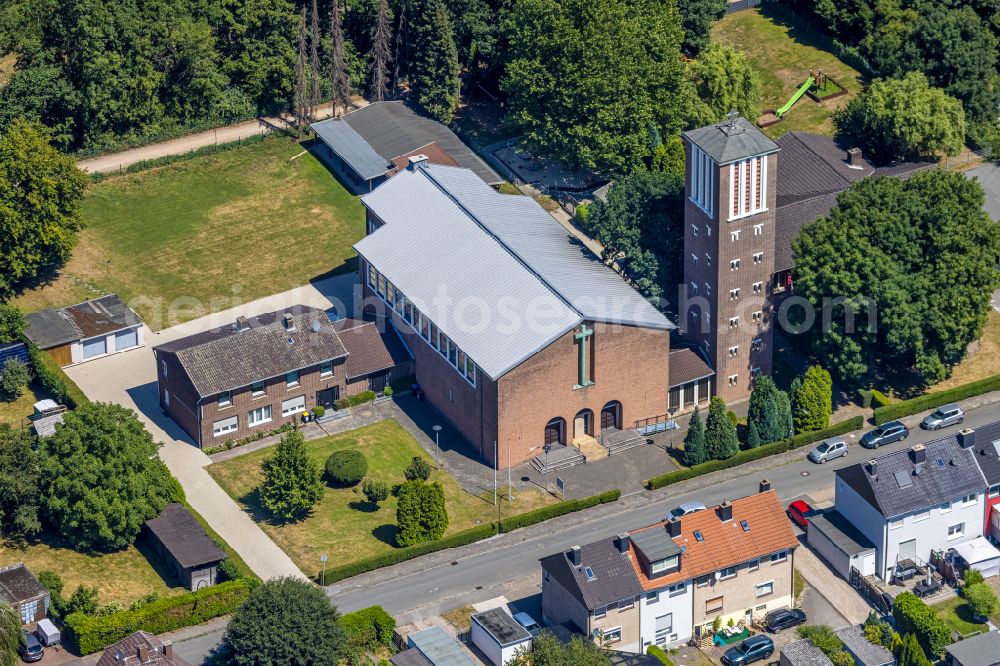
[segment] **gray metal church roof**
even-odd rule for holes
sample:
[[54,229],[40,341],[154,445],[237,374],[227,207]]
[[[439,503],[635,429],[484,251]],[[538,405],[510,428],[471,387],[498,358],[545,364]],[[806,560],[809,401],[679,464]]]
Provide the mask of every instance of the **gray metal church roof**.
[[752,123],[741,117],[736,117],[733,121],[727,120],[708,126],[684,132],[685,137],[700,148],[718,164],[723,165],[751,157],[773,153],[780,150],[779,146],[764,134]]
[[380,156],[366,140],[353,128],[346,122],[339,118],[332,118],[310,125],[324,143],[333,148],[342,159],[349,164],[351,168],[366,180],[384,175],[391,166],[390,161]]
[[385,225],[353,246],[381,272],[489,376],[496,379],[585,320],[625,324],[665,330],[673,328],[669,320],[611,270],[574,242],[566,231],[531,198],[498,194],[468,169],[433,164],[401,172],[361,200]]

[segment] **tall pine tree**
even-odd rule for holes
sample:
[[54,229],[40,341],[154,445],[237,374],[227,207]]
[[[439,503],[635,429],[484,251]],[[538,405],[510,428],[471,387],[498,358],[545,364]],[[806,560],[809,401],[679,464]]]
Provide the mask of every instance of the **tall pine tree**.
[[410,73],[409,80],[419,105],[429,114],[443,123],[449,123],[459,102],[460,70],[457,48],[447,10],[442,0],[424,0],[420,4],[418,13],[413,19],[413,56],[409,65]]
[[331,72],[332,111],[334,116],[338,116],[347,111],[349,107],[351,95],[350,88],[350,82],[347,65],[347,56],[339,0],[333,0],[331,8],[331,18],[330,35],[333,46]]
[[748,407],[748,425],[755,425],[761,443],[768,443],[782,438],[787,428],[779,411],[778,395],[779,391],[770,377],[760,375],[754,379],[754,384]]
[[409,26],[407,19],[407,11],[409,4],[409,0],[401,0],[399,9],[399,13],[396,31],[395,46],[395,51],[393,59],[393,69],[392,88],[397,89],[399,85],[400,79],[405,73],[405,68],[409,61],[409,54],[407,34],[408,34]]
[[391,28],[391,18],[387,0],[379,0],[375,26],[372,37],[372,45],[369,55],[371,77],[370,82],[370,93],[373,101],[381,101],[387,96],[389,89],[389,63],[391,59],[391,45],[392,41]]
[[696,465],[705,462],[707,458],[705,443],[705,432],[704,427],[700,413],[700,409],[696,406],[690,420],[688,430],[684,439],[684,450],[683,461],[685,465],[690,466]]
[[792,403],[795,431],[800,432],[808,432],[822,429],[827,427],[832,413],[832,379],[830,373],[817,364],[808,368],[802,381],[793,386]]
[[709,413],[706,423],[705,446],[708,458],[722,460],[730,458],[739,451],[739,443],[736,428],[728,417],[726,404],[721,398],[713,397],[710,402]]
[[295,85],[293,102],[296,131],[300,135],[309,115],[308,106],[308,85],[306,77],[306,11],[303,7],[298,28],[298,51],[295,74]]
[[315,121],[320,102],[321,88],[320,60],[318,51],[320,38],[319,33],[319,16],[317,0],[312,0],[311,11],[310,41],[309,45],[310,51],[309,55],[310,73],[309,100],[309,118]]

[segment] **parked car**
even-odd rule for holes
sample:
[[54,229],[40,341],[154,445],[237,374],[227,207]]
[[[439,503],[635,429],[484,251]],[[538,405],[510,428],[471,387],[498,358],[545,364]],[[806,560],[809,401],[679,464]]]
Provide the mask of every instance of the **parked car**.
[[768,636],[761,634],[750,637],[726,651],[720,661],[727,666],[741,666],[769,658],[774,652],[774,643]]
[[23,661],[28,663],[37,662],[43,659],[44,655],[44,649],[34,634],[23,629],[24,641],[19,651],[20,656]]
[[804,624],[807,620],[806,615],[801,609],[782,609],[769,612],[765,617],[764,625],[770,633],[778,633],[783,630]]
[[908,437],[909,429],[902,423],[898,421],[890,421],[870,431],[863,436],[860,441],[863,447],[872,449],[876,449],[883,445],[890,444],[894,442],[904,440]]
[[964,414],[958,404],[950,404],[940,407],[922,420],[921,427],[928,430],[935,430],[953,425],[960,424],[964,421]]
[[809,504],[802,500],[795,500],[788,505],[787,514],[791,520],[803,530],[808,530],[808,518],[815,514]]
[[830,460],[846,456],[848,455],[848,446],[845,440],[841,438],[830,438],[825,440],[812,449],[808,455],[808,459],[812,462],[822,464]]
[[541,631],[542,627],[526,612],[518,612],[513,615],[513,618],[533,636],[536,636]]
[[705,503],[700,502],[686,502],[677,507],[670,512],[670,517],[675,518],[679,518],[706,509]]

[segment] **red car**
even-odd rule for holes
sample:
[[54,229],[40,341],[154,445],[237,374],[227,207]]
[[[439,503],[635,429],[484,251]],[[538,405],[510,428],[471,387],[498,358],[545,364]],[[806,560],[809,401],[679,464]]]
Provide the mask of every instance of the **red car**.
[[788,505],[787,514],[790,519],[803,530],[808,530],[808,518],[814,514],[813,510],[805,501],[799,500],[795,500]]

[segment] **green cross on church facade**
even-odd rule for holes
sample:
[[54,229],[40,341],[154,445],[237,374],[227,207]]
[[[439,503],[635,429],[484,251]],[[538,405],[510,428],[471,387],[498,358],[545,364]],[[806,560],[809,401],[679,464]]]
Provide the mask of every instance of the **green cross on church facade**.
[[589,344],[589,339],[594,333],[593,329],[588,329],[585,323],[581,323],[579,330],[574,337],[579,343],[579,351],[578,355],[579,361],[579,367],[578,384],[573,388],[580,388],[588,386],[594,383],[589,376],[589,369],[587,355],[587,348]]

